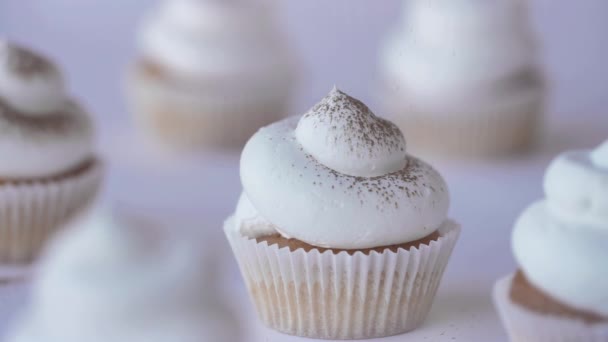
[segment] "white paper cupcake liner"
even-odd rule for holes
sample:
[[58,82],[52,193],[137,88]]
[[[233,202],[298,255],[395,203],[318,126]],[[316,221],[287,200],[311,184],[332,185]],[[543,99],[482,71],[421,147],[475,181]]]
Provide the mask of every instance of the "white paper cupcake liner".
[[209,89],[181,89],[144,75],[135,68],[128,77],[127,90],[135,122],[146,139],[161,147],[172,149],[190,149],[203,147],[226,148],[240,148],[259,128],[287,116],[288,112],[291,92],[291,79],[273,81],[274,85],[262,86],[264,82],[260,80],[260,86],[246,91]]
[[30,263],[35,259],[49,237],[81,209],[91,202],[97,192],[102,180],[102,164],[96,160],[88,169],[76,175],[57,180],[24,182],[20,183],[8,183],[0,185],[0,264],[6,269]]
[[387,104],[392,119],[403,131],[413,151],[453,157],[480,157],[497,156],[523,152],[530,149],[538,139],[541,128],[544,98],[540,93],[533,92],[529,96],[509,103],[483,108],[471,108],[469,112],[452,108],[444,108],[445,113],[428,112],[422,107],[414,105],[415,101],[404,99]]
[[493,296],[496,307],[506,329],[511,341],[516,342],[608,342],[608,323],[592,324],[588,324],[583,321],[569,318],[565,318],[540,314],[527,309],[513,302],[510,298],[509,294],[514,275],[510,275],[498,281],[495,285],[493,292]]
[[345,252],[335,254],[330,251],[321,253],[317,250],[306,252],[301,249],[294,251],[243,237],[236,229],[232,218],[225,223],[225,231],[239,265],[250,295],[261,319],[266,326],[287,334],[312,338],[333,339],[361,339],[382,337],[399,334],[412,330],[421,325],[428,314],[443,273],[460,232],[460,227],[452,222],[446,222],[439,230],[441,237],[436,241],[408,251],[401,249],[396,253],[387,250],[382,253],[372,252],[368,255],[358,252],[351,255]]

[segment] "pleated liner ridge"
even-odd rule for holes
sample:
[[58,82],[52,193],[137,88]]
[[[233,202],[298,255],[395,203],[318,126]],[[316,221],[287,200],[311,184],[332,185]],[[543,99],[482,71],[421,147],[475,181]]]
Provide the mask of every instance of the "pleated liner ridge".
[[28,263],[35,259],[51,235],[55,233],[61,226],[81,209],[91,202],[97,192],[102,180],[103,172],[102,164],[98,161],[87,170],[81,174],[57,180],[0,185],[0,264],[14,265]]
[[332,339],[362,339],[388,336],[407,332],[421,325],[429,312],[443,273],[460,232],[460,227],[449,220],[439,230],[441,237],[427,245],[407,250],[400,249],[397,253],[387,250],[382,253],[373,252],[368,255],[358,252],[351,255],[345,252],[335,254],[330,251],[321,253],[317,250],[306,252],[301,249],[294,251],[243,237],[234,228],[233,218],[225,222],[225,231],[237,260],[251,297],[262,321],[268,327],[287,334],[313,338]]

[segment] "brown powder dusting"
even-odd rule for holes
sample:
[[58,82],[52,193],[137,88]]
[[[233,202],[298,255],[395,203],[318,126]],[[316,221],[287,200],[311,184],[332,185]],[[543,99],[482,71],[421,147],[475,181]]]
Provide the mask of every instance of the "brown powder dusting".
[[315,126],[321,123],[329,127],[333,134],[334,143],[346,143],[349,151],[365,151],[369,157],[373,157],[374,153],[380,148],[389,152],[398,151],[405,152],[405,145],[403,135],[399,128],[391,122],[378,117],[362,102],[334,88],[330,93],[304,115],[303,119],[311,119],[315,120]]
[[306,157],[309,161],[309,165],[315,168],[315,171],[322,169],[324,174],[329,174],[331,178],[326,182],[317,182],[313,182],[312,186],[321,186],[326,183],[328,187],[334,189],[330,184],[346,185],[346,188],[350,195],[358,196],[361,201],[366,202],[366,196],[371,194],[376,195],[384,199],[384,207],[392,207],[398,209],[398,198],[405,196],[409,198],[418,197],[426,197],[429,193],[446,192],[443,186],[437,189],[425,181],[437,176],[438,175],[434,169],[417,158],[408,156],[406,166],[402,169],[396,172],[380,176],[372,177],[362,177],[346,175],[329,168],[317,162],[313,156],[307,154]]
[[53,63],[49,60],[26,48],[14,45],[10,45],[7,51],[7,62],[6,66],[15,73],[25,78],[39,77],[41,75],[58,73],[58,71]]
[[598,314],[573,308],[556,300],[531,284],[522,271],[518,269],[513,280],[510,291],[510,297],[512,301],[530,310],[543,314],[578,319],[590,324],[597,323],[603,323],[608,322],[608,317],[603,317]]
[[[330,131],[328,138],[334,140],[327,143],[343,146],[346,144],[348,150],[353,151],[358,159],[376,158],[375,153],[405,152],[405,139],[397,126],[386,120],[376,117],[364,103],[334,88],[330,93],[304,115],[301,120],[311,120],[313,127],[322,126],[329,127]],[[406,165],[400,170],[379,176],[367,177],[355,176],[344,174],[320,163],[313,155],[306,153],[301,146],[299,150],[304,152],[307,162],[305,168],[312,168],[318,175],[329,175],[320,180],[311,182],[311,186],[318,187],[325,187],[333,191],[340,191],[349,196],[357,196],[361,204],[366,203],[369,196],[383,199],[382,203],[378,204],[377,209],[381,211],[399,209],[399,204],[404,197],[409,198],[417,197],[422,198],[446,191],[443,180],[431,166],[414,157],[404,155]],[[294,135],[287,133],[289,137],[295,139]],[[443,184],[437,187],[430,184]]]
[[19,129],[22,134],[31,136],[34,139],[48,135],[55,137],[58,135],[64,135],[76,131],[85,131],[89,129],[90,120],[86,115],[82,115],[82,110],[77,104],[70,102],[60,110],[40,116],[29,116],[16,109],[0,98],[0,117],[3,122],[0,126],[0,134],[8,134],[7,130]]
[[356,252],[361,252],[366,255],[368,255],[373,251],[380,253],[384,252],[386,250],[396,253],[400,249],[408,250],[412,248],[418,248],[422,245],[429,245],[431,241],[437,241],[441,235],[436,231],[421,239],[415,241],[399,244],[363,249],[340,249],[316,247],[296,239],[288,239],[278,234],[256,238],[256,242],[266,242],[270,245],[278,245],[279,248],[288,247],[292,251],[303,249],[307,252],[315,249],[322,253],[330,249],[335,254],[345,251],[352,256]]

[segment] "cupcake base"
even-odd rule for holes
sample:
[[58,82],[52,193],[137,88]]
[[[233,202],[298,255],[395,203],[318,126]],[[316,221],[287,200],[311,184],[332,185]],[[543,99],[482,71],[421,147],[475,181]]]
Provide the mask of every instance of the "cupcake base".
[[592,342],[604,342],[608,341],[608,322],[589,323],[584,318],[578,319],[573,317],[553,315],[532,310],[513,301],[510,295],[515,275],[510,275],[496,282],[493,293],[494,301],[511,341],[516,342],[575,342],[579,341]]
[[150,104],[140,103],[136,110],[136,121],[145,139],[168,150],[192,150],[204,148],[241,149],[247,141],[258,129],[282,118],[282,113],[286,112],[286,108],[282,106],[275,108],[268,107],[252,108],[241,112],[233,111],[212,112],[204,109],[187,108],[169,104]]
[[206,87],[193,85],[178,85],[151,75],[147,75],[146,71],[136,67],[130,76],[129,95],[135,123],[146,140],[162,148],[169,150],[193,150],[209,148],[230,149],[240,149],[259,128],[281,119],[288,113],[289,91],[288,87],[265,91],[262,84],[256,89],[236,91],[220,91],[211,84]]
[[407,139],[412,151],[424,154],[431,154],[449,157],[482,158],[519,153],[529,150],[537,140],[542,116],[543,100],[541,96],[529,98],[525,101],[499,107],[491,107],[486,110],[473,107],[470,113],[448,109],[442,114],[416,108],[405,99],[393,101],[387,105],[392,120],[400,127]]
[[86,167],[62,177],[45,180],[11,181],[4,181],[0,186],[0,264],[14,266],[28,264],[35,260],[45,244],[63,225],[91,202],[97,192],[102,180],[102,164],[98,161],[94,160]]
[[422,245],[418,248],[399,249],[395,252],[387,249],[382,252],[370,251],[367,255],[361,252],[354,253],[312,250],[281,248],[276,244],[270,245],[242,236],[234,226],[234,221],[231,217],[225,224],[225,231],[239,265],[251,297],[263,323],[270,328],[287,334],[311,338],[332,339],[362,339],[382,337],[404,333],[420,326],[428,314],[443,273],[460,232],[460,227],[452,222],[446,222],[439,230],[439,237],[427,245]]

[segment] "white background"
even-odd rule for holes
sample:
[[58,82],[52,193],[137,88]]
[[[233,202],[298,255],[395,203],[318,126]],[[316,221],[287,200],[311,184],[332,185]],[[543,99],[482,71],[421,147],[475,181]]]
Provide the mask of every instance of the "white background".
[[[538,0],[530,1],[535,27],[543,44],[544,58],[552,86],[546,133],[541,147],[532,155],[485,162],[439,162],[437,166],[450,183],[453,201],[451,215],[463,224],[463,231],[430,317],[425,326],[412,334],[386,339],[390,341],[507,341],[491,304],[490,293],[492,284],[499,277],[515,269],[509,246],[511,228],[514,220],[525,206],[542,196],[541,179],[546,165],[554,154],[566,148],[591,147],[608,137],[608,3],[602,0],[563,1]],[[228,289],[244,319],[248,341],[282,341],[291,339],[266,330],[258,325],[220,229],[222,222],[232,211],[240,191],[237,154],[207,154],[187,161],[154,157],[134,138],[122,95],[123,72],[135,55],[133,34],[139,17],[153,2],[141,0],[34,0],[30,1],[6,0],[0,3],[0,34],[35,47],[54,57],[66,71],[73,91],[97,117],[101,131],[99,147],[109,162],[109,177],[102,199],[106,202],[118,202],[189,222],[208,234],[201,247],[220,245],[218,260],[226,260]],[[284,22],[303,65],[303,78],[291,114],[301,113],[321,97],[335,84],[376,108],[373,87],[376,81],[377,49],[383,37],[399,18],[399,0],[293,0],[282,2]],[[0,291],[0,329],[5,326],[24,300],[25,288],[9,286]]]

